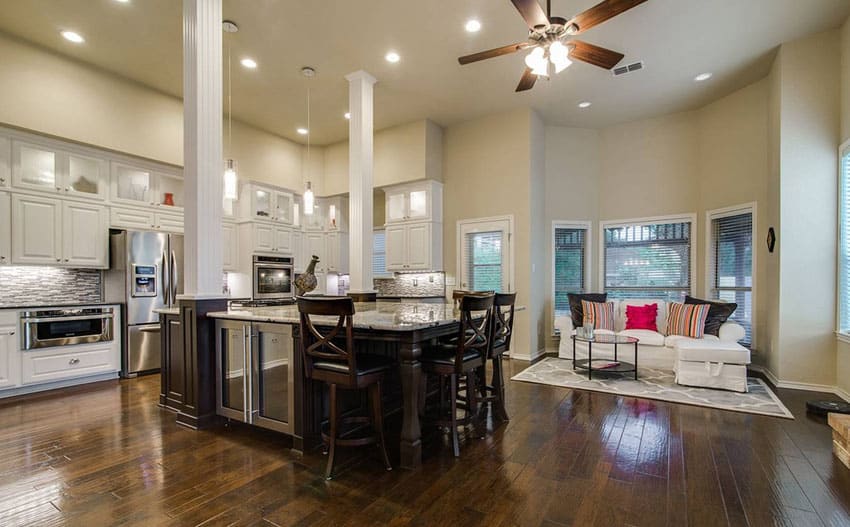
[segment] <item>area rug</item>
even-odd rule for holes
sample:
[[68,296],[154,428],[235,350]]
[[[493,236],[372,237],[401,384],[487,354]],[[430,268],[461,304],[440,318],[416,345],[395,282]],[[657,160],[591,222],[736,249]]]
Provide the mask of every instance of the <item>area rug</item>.
[[673,371],[640,367],[637,381],[630,375],[607,374],[594,372],[592,380],[588,380],[586,372],[573,371],[571,360],[548,357],[512,377],[512,381],[520,381],[601,392],[622,396],[651,399],[747,413],[794,419],[793,415],[761,379],[748,377],[748,393],[740,393],[722,390],[682,386],[675,384]]

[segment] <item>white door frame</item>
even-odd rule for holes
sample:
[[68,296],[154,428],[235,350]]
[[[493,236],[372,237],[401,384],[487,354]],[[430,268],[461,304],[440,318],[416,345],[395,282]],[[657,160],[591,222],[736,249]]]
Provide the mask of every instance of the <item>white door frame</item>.
[[514,215],[508,215],[478,218],[458,220],[456,226],[456,283],[460,284],[463,278],[462,271],[463,240],[462,233],[463,227],[471,227],[471,232],[487,232],[495,230],[502,230],[502,226],[496,229],[493,228],[494,224],[503,222],[507,222],[508,229],[507,234],[508,283],[505,291],[515,291],[515,267],[514,246],[513,239],[515,230]]

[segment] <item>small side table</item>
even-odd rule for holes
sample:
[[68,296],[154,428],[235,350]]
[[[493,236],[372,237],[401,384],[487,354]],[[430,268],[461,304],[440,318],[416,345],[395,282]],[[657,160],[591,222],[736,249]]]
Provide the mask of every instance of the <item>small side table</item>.
[[[634,379],[638,380],[638,347],[639,339],[632,337],[609,334],[596,334],[591,338],[587,338],[576,335],[571,336],[573,343],[573,368],[588,371],[588,379],[592,379],[592,372],[621,373],[634,373]],[[606,368],[594,368],[592,365],[592,347],[594,343],[599,344],[612,344],[614,347],[614,362],[618,362],[618,365]],[[634,363],[620,361],[618,357],[618,344],[634,344]],[[576,360],[576,341],[586,342],[588,346],[588,358],[584,359]]]

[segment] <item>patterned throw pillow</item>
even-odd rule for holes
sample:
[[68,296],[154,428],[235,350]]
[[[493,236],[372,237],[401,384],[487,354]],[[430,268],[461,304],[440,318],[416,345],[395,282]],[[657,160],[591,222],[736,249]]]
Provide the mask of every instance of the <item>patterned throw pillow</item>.
[[705,324],[708,314],[710,306],[707,304],[686,304],[670,302],[667,320],[667,335],[678,335],[695,338],[703,338],[705,328]]
[[592,325],[596,330],[614,330],[614,302],[590,302],[582,299],[583,323],[584,326]]

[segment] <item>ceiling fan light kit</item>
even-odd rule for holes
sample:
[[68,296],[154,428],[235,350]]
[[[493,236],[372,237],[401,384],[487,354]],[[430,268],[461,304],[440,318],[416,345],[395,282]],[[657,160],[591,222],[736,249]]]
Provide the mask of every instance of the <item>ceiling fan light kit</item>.
[[516,89],[517,92],[531,89],[534,85],[537,77],[548,77],[550,62],[557,74],[570,66],[575,59],[611,71],[623,58],[624,54],[574,39],[573,37],[622,13],[647,1],[648,0],[605,0],[570,19],[551,16],[551,6],[548,0],[546,13],[536,0],[510,0],[525,21],[529,29],[529,33],[527,41],[460,57],[458,61],[462,65],[517,52],[524,49],[533,48],[525,60],[526,68]]

